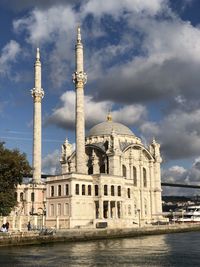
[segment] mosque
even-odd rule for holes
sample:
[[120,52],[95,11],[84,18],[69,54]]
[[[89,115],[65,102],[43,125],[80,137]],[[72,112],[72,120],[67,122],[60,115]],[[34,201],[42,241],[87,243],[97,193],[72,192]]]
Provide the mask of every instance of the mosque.
[[[13,212],[13,219],[17,216],[23,216],[23,222],[30,220],[32,224],[36,225],[40,224],[47,227],[66,228],[100,228],[104,227],[111,228],[139,227],[162,219],[161,190],[161,182],[160,165],[162,160],[160,154],[160,145],[154,140],[147,148],[141,141],[129,128],[122,124],[112,120],[111,114],[108,114],[106,121],[98,124],[91,128],[85,137],[84,94],[84,87],[87,81],[87,76],[84,71],[83,54],[83,47],[81,36],[80,27],[78,27],[75,49],[75,71],[73,75],[73,81],[75,85],[76,97],[76,149],[72,152],[72,147],[67,138],[62,146],[62,152],[60,161],[61,165],[61,174],[49,177],[43,182],[41,178],[41,149],[42,145],[41,138],[41,105],[44,92],[41,86],[41,66],[39,49],[37,49],[35,67],[35,87],[32,91],[34,103],[33,174],[33,178],[30,183],[19,185],[17,189],[17,195],[18,205]],[[18,224],[14,220],[13,225]]]

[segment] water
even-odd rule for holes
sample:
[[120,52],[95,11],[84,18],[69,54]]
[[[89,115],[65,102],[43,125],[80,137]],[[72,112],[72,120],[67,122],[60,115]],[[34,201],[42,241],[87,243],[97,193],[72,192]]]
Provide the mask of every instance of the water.
[[27,246],[0,248],[0,266],[4,267],[8,266],[15,267],[41,266],[56,267],[56,266],[63,267],[95,266],[126,266],[143,267],[147,266],[154,267],[169,267],[178,266],[176,267],[200,266],[200,232],[194,232],[192,233],[185,233],[162,235],[131,238],[85,242],[61,243],[48,244],[37,246]]

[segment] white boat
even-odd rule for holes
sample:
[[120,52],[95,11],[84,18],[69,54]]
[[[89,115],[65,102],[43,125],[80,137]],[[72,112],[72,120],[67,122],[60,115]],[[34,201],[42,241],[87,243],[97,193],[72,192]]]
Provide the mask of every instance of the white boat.
[[181,211],[181,214],[182,216],[176,219],[178,220],[175,221],[180,222],[200,222],[200,205],[192,205],[194,206],[189,206],[184,210]]

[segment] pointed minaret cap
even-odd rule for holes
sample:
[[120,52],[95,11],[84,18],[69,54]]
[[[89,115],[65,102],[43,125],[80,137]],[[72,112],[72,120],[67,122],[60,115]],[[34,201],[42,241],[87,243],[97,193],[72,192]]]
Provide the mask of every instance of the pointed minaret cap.
[[80,24],[77,28],[77,43],[81,43],[81,35]]
[[107,114],[107,122],[112,122],[112,116],[110,112]]
[[39,61],[40,61],[40,52],[39,48],[37,48],[36,53],[36,60]]

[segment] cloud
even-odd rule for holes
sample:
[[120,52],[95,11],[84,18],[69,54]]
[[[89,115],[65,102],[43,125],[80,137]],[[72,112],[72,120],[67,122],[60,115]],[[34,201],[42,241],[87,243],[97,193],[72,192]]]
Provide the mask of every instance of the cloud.
[[59,159],[60,161],[60,151],[56,150],[51,153],[45,156],[42,161],[42,172],[46,174],[50,174],[52,175],[61,173],[60,164]]
[[105,1],[102,4],[102,1],[96,0],[89,0],[83,7],[83,14],[91,14],[96,17],[100,17],[106,14],[116,17],[122,16],[124,12],[135,13],[144,13],[148,14],[153,15],[157,14],[162,8],[165,1],[161,0],[150,0],[152,1],[146,0],[141,1],[139,0],[131,0],[117,1],[113,0]]
[[[20,12],[23,10],[25,10],[36,7],[42,9],[46,9],[53,6],[57,5],[69,5],[74,4],[72,5],[78,4],[80,3],[80,0],[50,0],[46,1],[36,0],[18,0],[17,2],[12,0],[1,0],[0,5],[1,6],[15,11],[16,12]],[[82,2],[83,0],[81,1]]]
[[[200,169],[199,167],[200,163],[200,159],[199,157],[194,160],[194,161],[191,167],[192,168],[186,169],[181,166],[175,165],[171,167],[168,169],[162,169],[162,173],[161,178],[162,176],[162,182],[176,183],[179,184],[185,184],[200,185]],[[199,189],[180,188],[170,187],[163,187],[163,195],[198,195],[199,193]]]
[[[53,110],[52,114],[46,119],[46,124],[54,124],[64,129],[68,128],[74,130],[75,126],[75,91],[68,91],[61,96],[61,106]],[[91,96],[85,96],[85,110],[86,128],[89,128],[100,122],[105,121],[109,110],[112,110],[113,103],[108,101],[97,102],[93,100]],[[141,105],[129,105],[112,111],[112,116],[114,121],[118,121],[127,125],[132,125],[138,123],[140,123],[146,118],[147,112],[145,107]]]
[[12,67],[12,65],[15,61],[16,63],[16,59],[19,54],[21,50],[20,46],[16,41],[12,40],[4,46],[1,53],[0,58],[0,75],[5,76],[5,75],[9,75]]

